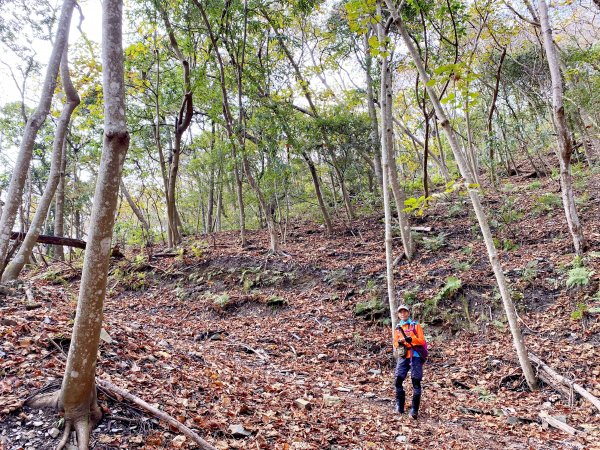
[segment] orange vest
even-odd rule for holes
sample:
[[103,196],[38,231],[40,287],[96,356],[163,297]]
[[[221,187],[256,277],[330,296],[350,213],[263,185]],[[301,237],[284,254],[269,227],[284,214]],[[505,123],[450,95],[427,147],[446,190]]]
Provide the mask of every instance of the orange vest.
[[[407,358],[411,358],[413,355],[413,350],[411,350],[411,347],[416,346],[424,346],[426,342],[425,339],[423,330],[420,324],[409,319],[402,327],[405,335],[412,338],[412,343],[405,346],[409,349],[406,356]],[[394,335],[394,339],[393,344],[396,349],[401,345],[400,341],[404,339],[402,332],[397,328],[401,325],[398,325],[395,330]]]

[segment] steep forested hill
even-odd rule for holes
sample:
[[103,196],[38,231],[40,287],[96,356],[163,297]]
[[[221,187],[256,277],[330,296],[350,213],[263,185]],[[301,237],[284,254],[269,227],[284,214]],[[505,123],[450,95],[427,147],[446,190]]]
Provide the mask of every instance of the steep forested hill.
[[[417,221],[417,256],[413,262],[399,261],[395,268],[397,292],[421,317],[432,349],[425,371],[422,415],[417,422],[393,412],[393,366],[385,291],[382,215],[369,213],[348,225],[338,222],[331,236],[315,223],[298,221],[290,226],[282,253],[266,253],[267,232],[249,232],[249,248],[240,251],[234,231],[187,237],[182,253],[165,257],[161,248],[126,250],[124,258],[112,260],[97,378],[107,380],[167,412],[219,448],[312,449],[397,449],[401,448],[520,449],[598,448],[600,421],[597,409],[576,394],[572,398],[545,384],[536,393],[527,390],[511,341],[489,264],[472,217],[461,196],[454,193],[438,199]],[[558,372],[600,397],[599,311],[600,233],[592,231],[589,236],[590,249],[582,259],[574,259],[557,195],[558,183],[551,178],[533,179],[513,175],[500,191],[486,190],[485,202],[490,208],[501,255],[529,349]],[[51,448],[57,442],[48,436],[59,423],[35,410],[20,407],[23,400],[62,377],[80,274],[78,261],[28,273],[26,280],[5,291],[0,303],[0,412],[2,448]],[[188,438],[121,398],[100,390],[100,404],[106,416],[92,435],[93,448],[193,448]],[[575,173],[579,198],[585,198],[581,217],[588,230],[599,230],[600,194],[597,175],[584,170]],[[538,414],[544,411],[587,434],[573,437],[552,427],[545,429]]]

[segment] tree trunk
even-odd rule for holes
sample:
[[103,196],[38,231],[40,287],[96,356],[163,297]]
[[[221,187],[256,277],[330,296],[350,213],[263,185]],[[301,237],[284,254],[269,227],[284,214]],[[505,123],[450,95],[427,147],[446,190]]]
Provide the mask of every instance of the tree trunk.
[[314,163],[308,154],[304,151],[302,151],[302,156],[309,168],[314,187],[318,202],[320,208],[325,222],[327,233],[332,234],[333,232],[333,228],[331,220],[324,201],[316,168]]
[[582,109],[580,106],[575,113],[575,120],[580,130],[583,147],[586,160],[587,163],[590,168],[593,167],[596,161],[596,153],[595,144],[593,136],[589,133],[588,128],[585,123],[583,119]]
[[72,425],[77,433],[78,446],[80,450],[87,449],[89,445],[90,428],[102,413],[96,402],[95,387],[95,371],[102,320],[112,237],[118,194],[118,185],[129,142],[125,119],[123,57],[122,42],[122,0],[103,0],[103,95],[105,104],[104,111],[105,118],[103,151],[96,186],[90,222],[90,231],[85,256],[73,333],[60,395],[60,403],[64,409],[66,422]]
[[367,104],[371,127],[371,142],[373,146],[373,162],[374,170],[379,186],[382,186],[383,180],[381,162],[381,144],[380,144],[377,115],[375,105],[373,87],[373,80],[371,75],[372,65],[372,59],[369,42],[369,33],[365,33],[364,39],[365,53],[366,88],[367,92]]
[[169,245],[174,246],[181,242],[181,235],[179,230],[180,220],[178,216],[176,205],[176,190],[177,180],[183,135],[190,125],[193,114],[193,102],[192,89],[190,79],[190,69],[188,60],[186,59],[180,49],[168,16],[165,10],[159,6],[159,12],[165,25],[169,39],[170,45],[183,68],[183,82],[184,94],[180,110],[176,118],[174,129],[175,131],[175,141],[172,153],[172,158],[169,170],[166,194],[167,202],[167,209],[169,236]]
[[354,219],[354,213],[343,175],[337,164],[337,158],[333,157],[333,150],[331,151],[332,159],[332,166],[333,168],[339,183],[343,202],[348,220],[351,221]]
[[[381,133],[382,177],[382,186],[384,210],[385,234],[386,268],[386,275],[391,324],[391,338],[393,342],[397,321],[393,266],[393,239],[391,223],[392,219],[390,203],[389,186],[389,176],[390,172],[389,161],[390,152],[389,147],[392,143],[392,135],[391,131],[393,124],[387,103],[391,98],[389,90],[389,77],[388,56],[384,54],[381,60],[381,69],[382,79],[380,91],[381,115],[381,125],[382,129]],[[379,43],[382,46],[385,39],[384,29],[382,25],[378,23],[377,27]],[[377,7],[378,14],[381,14],[381,9],[379,1]]]
[[381,138],[382,158],[385,156],[385,165],[382,160],[382,164],[387,168],[388,172],[387,182],[390,182],[396,205],[399,224],[404,251],[406,257],[409,261],[413,258],[414,252],[414,244],[410,230],[410,224],[407,216],[404,210],[405,195],[400,187],[394,153],[393,124],[392,104],[393,100],[392,95],[392,80],[388,57],[386,56],[382,58],[381,67],[381,74],[382,78],[380,99],[381,107],[381,117],[382,125]]
[[[54,235],[58,236],[63,236],[64,232],[64,212],[65,190],[65,177],[67,162],[67,143],[65,139],[61,154],[61,162],[60,177],[55,197]],[[56,258],[61,261],[65,261],[64,248],[61,246],[55,246],[54,253]]]
[[462,153],[454,131],[451,126],[437,93],[432,86],[427,85],[430,79],[426,71],[421,58],[410,37],[394,5],[392,0],[385,0],[388,7],[400,32],[403,41],[407,48],[426,87],[431,101],[434,106],[437,117],[446,134],[462,176],[467,184],[467,189],[476,215],[479,223],[490,262],[494,272],[505,310],[513,339],[513,344],[517,353],[523,373],[530,389],[537,389],[537,381],[527,353],[518,323],[515,308],[507,284],[502,267],[495,248],[488,222],[479,198],[478,190],[473,188],[473,179],[466,161]]
[[573,151],[571,136],[566,121],[563,100],[563,84],[557,54],[554,44],[548,16],[548,10],[545,0],[539,0],[538,4],[540,25],[542,30],[543,42],[552,80],[553,120],[558,136],[561,191],[562,200],[569,229],[571,233],[575,251],[577,255],[583,254],[585,247],[585,241],[581,224],[576,209],[572,185],[572,180],[570,163]]
[[120,188],[134,214],[142,225],[142,227],[146,234],[146,239],[149,240],[150,238],[150,228],[149,224],[144,215],[131,196],[124,183],[123,178],[120,181]]
[[75,0],[65,0],[63,4],[53,48],[45,77],[40,101],[35,111],[26,124],[17,159],[10,183],[0,222],[0,265],[3,270],[7,254],[10,234],[15,222],[17,212],[21,203],[24,185],[30,164],[33,148],[38,131],[44,122],[49,111],[57,82],[57,76],[63,52],[68,40],[68,35],[73,9],[75,5]]
[[50,171],[43,195],[38,204],[34,218],[29,226],[27,234],[16,256],[7,266],[2,276],[2,282],[15,280],[31,256],[38,237],[41,233],[43,224],[46,218],[61,176],[62,156],[65,140],[72,113],[79,104],[80,99],[70,79],[68,63],[68,45],[66,45],[63,54],[61,65],[61,79],[66,98],[66,102],[57,124],[54,139]]

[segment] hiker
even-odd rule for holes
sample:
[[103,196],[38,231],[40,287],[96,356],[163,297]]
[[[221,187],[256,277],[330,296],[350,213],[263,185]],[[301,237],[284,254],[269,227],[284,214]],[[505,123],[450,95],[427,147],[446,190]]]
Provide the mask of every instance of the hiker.
[[[413,388],[412,406],[409,412],[409,417],[416,419],[418,414],[421,396],[421,382],[423,374],[423,363],[426,356],[426,343],[422,327],[419,323],[410,319],[410,311],[408,306],[403,304],[397,308],[397,312],[399,320],[394,333],[394,348],[398,350],[399,357],[395,371],[396,409],[398,413],[403,414],[405,407],[405,392],[403,387],[403,383],[410,369]],[[414,348],[419,348],[420,352]]]

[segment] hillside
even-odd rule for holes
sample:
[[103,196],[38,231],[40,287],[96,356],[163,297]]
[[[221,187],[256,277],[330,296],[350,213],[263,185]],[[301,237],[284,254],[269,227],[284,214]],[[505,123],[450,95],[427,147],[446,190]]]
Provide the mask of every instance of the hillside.
[[[218,448],[313,449],[398,449],[402,448],[517,449],[600,448],[600,414],[588,401],[578,398],[572,402],[547,385],[530,393],[521,375],[485,251],[467,201],[455,193],[439,200],[412,223],[421,230],[416,261],[400,260],[395,271],[398,294],[415,307],[431,343],[431,357],[425,369],[422,415],[417,423],[393,412],[393,359],[386,325],[385,264],[382,215],[370,214],[347,226],[337,222],[336,233],[328,237],[317,223],[299,221],[289,228],[282,254],[267,254],[268,236],[262,231],[249,233],[250,248],[241,251],[234,231],[186,238],[183,254],[157,258],[160,249],[126,252],[125,258],[112,260],[104,321],[106,335],[99,350],[98,375],[165,411],[185,423]],[[485,203],[492,214],[504,269],[513,288],[523,331],[530,350],[559,372],[600,396],[600,295],[600,187],[596,174],[577,174],[576,182],[589,249],[583,261],[574,261],[556,180],[513,177],[504,181],[503,191],[486,190]],[[57,424],[54,418],[20,406],[26,398],[61,378],[65,363],[59,348],[67,352],[80,272],[79,263],[54,263],[46,270],[28,273],[26,282],[9,289],[0,299],[0,449],[53,448],[57,442],[47,435]],[[141,448],[192,448],[182,436],[127,403],[100,393],[100,401],[106,416],[92,435],[94,449]],[[564,416],[568,424],[588,434],[572,437],[554,428],[542,429],[538,413],[544,410],[553,416]],[[570,270],[579,265],[595,271],[587,282],[567,288]]]

